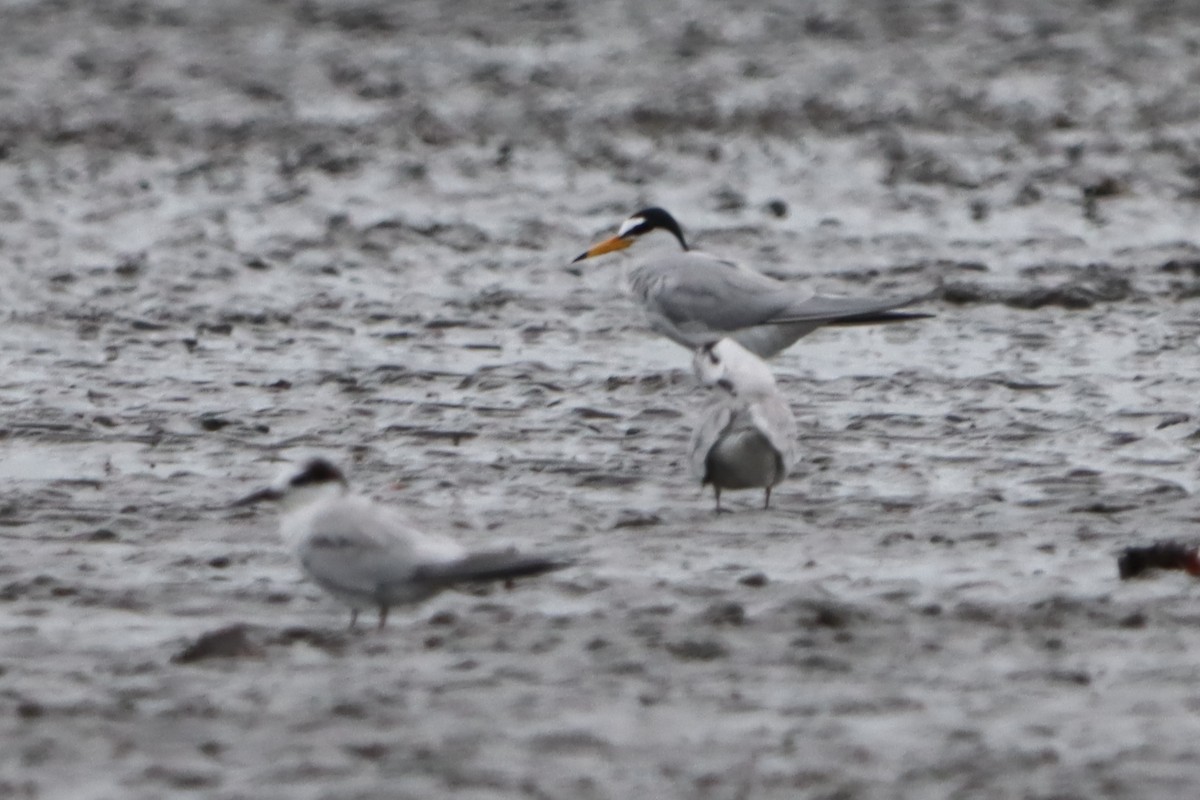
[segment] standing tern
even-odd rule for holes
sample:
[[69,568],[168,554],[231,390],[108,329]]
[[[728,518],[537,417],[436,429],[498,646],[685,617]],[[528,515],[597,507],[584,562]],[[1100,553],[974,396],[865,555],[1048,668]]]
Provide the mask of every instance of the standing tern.
[[714,488],[717,512],[721,511],[721,489],[764,488],[764,508],[769,508],[771,489],[785,478],[796,459],[797,426],[789,406],[778,391],[770,370],[762,360],[730,338],[698,347],[693,358],[693,370],[703,384],[717,388],[723,395],[707,412],[691,436],[688,459],[691,475]]
[[351,492],[344,474],[325,459],[315,459],[275,483],[236,502],[237,506],[278,499],[282,508],[280,528],[285,543],[294,551],[303,569],[320,587],[351,608],[350,628],[355,626],[360,609],[374,607],[379,609],[379,629],[384,627],[391,606],[420,603],[452,585],[469,582],[507,580],[546,572],[569,566],[569,561],[550,557],[521,555],[511,550],[469,553],[455,542],[419,531],[396,510]]
[[654,207],[640,210],[622,223],[615,235],[583,252],[572,263],[627,248],[653,231],[664,231],[672,235],[683,251],[657,256],[631,270],[628,276],[631,291],[643,307],[651,329],[692,350],[727,335],[761,358],[770,358],[822,325],[853,325],[908,321],[933,316],[929,314],[894,311],[920,298],[853,298],[817,295],[811,291],[769,277],[737,263],[690,250],[678,223],[665,209]]

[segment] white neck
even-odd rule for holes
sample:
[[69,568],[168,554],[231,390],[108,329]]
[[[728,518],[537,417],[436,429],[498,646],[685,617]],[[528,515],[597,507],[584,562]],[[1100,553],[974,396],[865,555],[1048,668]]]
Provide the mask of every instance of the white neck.
[[628,250],[632,255],[639,257],[650,255],[662,256],[668,254],[684,253],[677,238],[667,230],[661,229],[655,229],[650,232],[641,236],[637,240]]
[[308,486],[290,488],[281,499],[280,505],[284,514],[308,507],[321,502],[343,496],[347,493],[347,487],[343,484],[336,481],[330,481]]
[[740,396],[758,396],[774,394],[777,390],[775,380],[769,368],[763,361],[749,353],[742,353],[733,362],[726,365],[727,371]]

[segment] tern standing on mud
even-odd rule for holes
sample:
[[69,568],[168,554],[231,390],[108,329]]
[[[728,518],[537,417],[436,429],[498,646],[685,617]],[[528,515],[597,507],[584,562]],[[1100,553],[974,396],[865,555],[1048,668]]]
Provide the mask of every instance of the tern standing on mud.
[[322,588],[352,609],[350,627],[354,628],[360,609],[371,607],[379,608],[379,628],[384,627],[390,606],[418,603],[453,585],[468,582],[503,580],[535,575],[568,566],[568,561],[501,551],[469,554],[457,543],[416,530],[403,515],[368,498],[351,493],[342,471],[324,459],[315,459],[274,485],[241,499],[234,505],[245,505],[265,500],[280,500],[282,507],[281,534],[298,557],[305,572]]
[[731,338],[699,347],[693,358],[693,369],[703,384],[717,388],[724,396],[708,410],[693,433],[689,447],[689,466],[693,476],[714,487],[717,511],[721,511],[721,489],[764,488],[764,508],[768,508],[772,488],[783,480],[796,459],[797,426],[790,408],[778,391],[773,376],[764,362]]
[[911,303],[919,298],[850,298],[821,295],[769,277],[734,262],[690,250],[678,222],[662,208],[652,207],[638,212],[623,222],[614,236],[599,243],[576,258],[575,262],[626,248],[655,231],[664,231],[674,237],[682,251],[654,255],[628,273],[630,289],[645,311],[651,329],[691,350],[726,335],[763,359],[771,357],[822,325],[854,325],[904,321],[927,318],[929,314],[900,312],[893,310]]

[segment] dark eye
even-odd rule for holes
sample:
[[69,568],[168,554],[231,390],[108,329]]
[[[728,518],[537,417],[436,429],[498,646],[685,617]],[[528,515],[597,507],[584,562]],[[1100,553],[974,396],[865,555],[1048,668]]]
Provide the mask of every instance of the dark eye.
[[709,360],[711,364],[716,365],[720,363],[719,359],[713,351],[709,351]]

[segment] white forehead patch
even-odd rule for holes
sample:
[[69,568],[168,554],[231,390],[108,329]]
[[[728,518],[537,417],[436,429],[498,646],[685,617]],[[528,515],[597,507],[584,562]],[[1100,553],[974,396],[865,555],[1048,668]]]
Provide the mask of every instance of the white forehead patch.
[[618,229],[617,236],[625,236],[629,231],[645,222],[644,218],[640,216],[634,216],[624,221]]
[[286,491],[290,486],[291,480],[299,474],[300,470],[299,465],[293,464],[288,464],[280,469],[270,484],[271,488],[281,491]]

